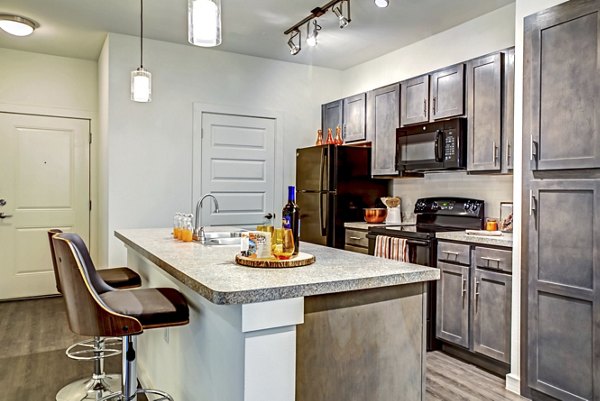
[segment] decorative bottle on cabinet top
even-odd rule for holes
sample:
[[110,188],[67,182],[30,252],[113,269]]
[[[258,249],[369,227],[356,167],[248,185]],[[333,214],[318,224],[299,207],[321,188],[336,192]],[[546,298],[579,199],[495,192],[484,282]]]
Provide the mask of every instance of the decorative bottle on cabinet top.
[[317,139],[315,145],[315,146],[319,146],[323,144],[323,133],[321,129],[320,128],[317,132]]
[[298,207],[295,202],[295,186],[288,186],[288,202],[284,207],[282,211],[282,228],[287,229],[291,229],[293,234],[294,246],[294,250],[293,255],[297,255],[299,252],[299,250],[300,218],[299,220],[300,211]]
[[332,129],[330,128],[328,128],[328,135],[326,141],[326,143],[327,145],[334,144],[334,142],[332,134]]
[[341,127],[338,125],[336,128],[336,135],[334,141],[335,144],[338,145],[342,145],[343,143],[343,141],[341,133]]

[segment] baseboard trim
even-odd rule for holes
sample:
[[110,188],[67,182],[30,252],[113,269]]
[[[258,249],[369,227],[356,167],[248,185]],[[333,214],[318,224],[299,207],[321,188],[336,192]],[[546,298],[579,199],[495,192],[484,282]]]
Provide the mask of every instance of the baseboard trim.
[[506,384],[505,388],[509,391],[510,391],[518,395],[520,395],[520,376],[517,375],[513,373],[510,373],[506,375]]

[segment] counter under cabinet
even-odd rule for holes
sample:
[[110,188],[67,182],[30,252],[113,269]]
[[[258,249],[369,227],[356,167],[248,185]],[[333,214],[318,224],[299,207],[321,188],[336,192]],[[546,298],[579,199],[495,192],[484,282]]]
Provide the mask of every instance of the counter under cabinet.
[[235,246],[207,246],[197,243],[185,243],[172,240],[169,229],[116,230],[115,234],[125,245],[128,252],[128,266],[139,272],[146,287],[176,287],[186,296],[190,309],[190,324],[182,327],[147,331],[140,336],[139,359],[139,376],[144,385],[165,389],[180,401],[264,401],[315,401],[336,399],[353,400],[375,399],[394,400],[402,393],[405,400],[424,400],[425,302],[426,282],[439,279],[439,270],[419,265],[386,260],[302,242],[301,250],[317,257],[314,264],[297,268],[265,269],[240,266],[233,261],[239,248]]

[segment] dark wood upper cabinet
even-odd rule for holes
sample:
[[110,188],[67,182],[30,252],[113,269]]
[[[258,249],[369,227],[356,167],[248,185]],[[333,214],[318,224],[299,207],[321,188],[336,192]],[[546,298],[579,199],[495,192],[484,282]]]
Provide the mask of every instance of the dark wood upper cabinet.
[[354,142],[366,140],[366,96],[365,92],[360,94],[345,98],[343,101],[343,128],[344,142]]
[[400,121],[402,126],[421,123],[429,121],[429,74],[407,80],[401,83],[401,117]]
[[514,162],[514,100],[515,78],[515,49],[512,48],[506,51],[504,59],[504,82],[503,89],[504,93],[503,100],[503,111],[502,122],[503,120],[502,137],[503,146],[502,151],[502,172],[508,172],[513,170]]
[[502,144],[502,84],[504,53],[498,53],[469,61],[467,65],[468,121],[468,148],[467,167],[469,171],[500,171],[501,167],[500,153]]
[[372,167],[371,172],[373,176],[384,175],[397,175],[398,171],[396,165],[396,129],[399,125],[400,84],[394,84],[368,92],[367,97],[367,128],[372,137]]
[[549,170],[600,168],[600,60],[599,4],[597,0],[568,1],[569,6],[555,7],[526,18],[525,29],[525,50],[528,57],[525,74],[528,78],[524,103],[532,117],[524,128],[523,134],[530,141],[523,150],[529,153],[532,170]]
[[465,64],[460,64],[435,72],[431,76],[430,114],[430,121],[464,115],[465,93],[464,76]]
[[343,100],[337,100],[332,102],[322,105],[322,121],[323,141],[327,140],[327,135],[328,129],[332,129],[332,136],[335,137],[336,127],[338,126],[343,127]]

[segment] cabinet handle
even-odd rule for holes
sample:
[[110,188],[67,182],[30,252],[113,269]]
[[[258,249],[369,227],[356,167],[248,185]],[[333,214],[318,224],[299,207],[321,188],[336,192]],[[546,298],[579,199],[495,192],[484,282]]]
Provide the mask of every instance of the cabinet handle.
[[537,143],[533,138],[533,134],[530,134],[530,161],[534,161],[534,157],[537,161],[538,155]]
[[427,116],[427,99],[424,99],[424,116]]
[[465,304],[465,299],[467,290],[466,285],[466,278],[463,278],[465,277],[461,275],[462,279],[462,289],[461,287],[462,295],[462,305],[464,310]]
[[345,124],[343,124],[342,129],[342,139],[345,139],[347,134],[347,125]]
[[511,161],[511,144],[512,143],[508,142],[507,147],[507,165],[510,165]]
[[350,236],[349,239],[354,240],[361,240],[362,238],[354,236]]
[[487,261],[491,261],[499,263],[502,261],[501,259],[493,258],[482,256],[480,258]]
[[493,161],[494,165],[496,165],[498,160],[498,148],[495,141],[493,141]]
[[476,280],[475,283],[475,313],[478,313],[478,301],[480,293],[479,292],[479,286],[480,282]]
[[451,251],[443,250],[445,251],[441,251],[444,253],[458,256],[459,254],[459,252]]
[[536,208],[535,201],[536,203],[535,197],[533,193],[533,190],[530,190],[529,193],[529,215],[532,217],[536,210]]
[[436,97],[433,97],[433,114],[435,117],[436,111]]

